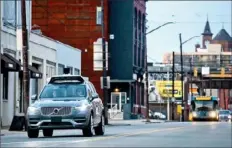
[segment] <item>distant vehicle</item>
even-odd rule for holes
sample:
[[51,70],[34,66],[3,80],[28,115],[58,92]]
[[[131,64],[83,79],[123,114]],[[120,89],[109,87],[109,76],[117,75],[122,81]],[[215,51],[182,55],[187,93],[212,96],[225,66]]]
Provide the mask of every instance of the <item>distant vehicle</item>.
[[201,120],[214,121],[218,121],[218,99],[217,97],[209,96],[193,96],[193,97],[191,101],[190,119],[190,120],[194,121]]
[[230,110],[220,110],[219,113],[219,121],[224,121],[231,122],[232,120],[232,118],[231,115],[232,117],[231,112]]
[[162,119],[162,120],[166,119],[166,115],[162,114],[164,113],[158,112],[154,112],[153,116],[155,120],[156,119]]
[[63,75],[61,76],[55,76],[50,78],[48,82],[44,87],[42,91],[39,96],[35,95],[30,99],[36,101],[28,107],[27,114],[27,120],[28,126],[27,133],[29,138],[37,138],[39,135],[39,130],[43,130],[43,136],[53,136],[53,130],[60,129],[82,129],[83,135],[86,136],[93,136],[95,131],[95,135],[104,135],[105,130],[104,117],[104,109],[103,104],[97,93],[93,84],[82,76],[68,75]]

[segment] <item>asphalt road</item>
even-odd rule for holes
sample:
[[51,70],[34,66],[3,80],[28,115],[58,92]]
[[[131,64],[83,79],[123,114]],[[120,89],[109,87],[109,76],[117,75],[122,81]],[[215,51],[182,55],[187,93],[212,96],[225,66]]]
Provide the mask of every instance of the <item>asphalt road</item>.
[[187,122],[183,123],[175,122],[168,123],[160,123],[146,124],[127,126],[114,126],[106,127],[106,133],[104,136],[84,137],[82,136],[82,132],[79,130],[59,130],[54,132],[54,136],[50,138],[44,138],[41,132],[40,137],[35,139],[29,139],[26,133],[22,132],[21,133],[7,134],[1,137],[1,147],[232,147],[232,134],[231,123],[221,122],[222,123],[212,122],[197,122],[193,123]]

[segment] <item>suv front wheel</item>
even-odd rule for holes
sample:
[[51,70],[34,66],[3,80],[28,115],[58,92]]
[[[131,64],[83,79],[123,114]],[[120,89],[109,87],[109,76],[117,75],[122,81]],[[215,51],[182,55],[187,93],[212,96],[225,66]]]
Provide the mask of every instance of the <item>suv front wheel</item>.
[[28,128],[27,130],[27,134],[29,138],[38,138],[39,134],[39,130],[36,129],[32,129]]
[[105,122],[104,115],[102,115],[101,120],[101,121],[97,127],[95,127],[95,134],[98,135],[104,135],[105,131],[105,124],[104,120]]
[[84,136],[89,137],[93,136],[94,132],[94,123],[92,113],[90,116],[89,122],[87,127],[82,130]]

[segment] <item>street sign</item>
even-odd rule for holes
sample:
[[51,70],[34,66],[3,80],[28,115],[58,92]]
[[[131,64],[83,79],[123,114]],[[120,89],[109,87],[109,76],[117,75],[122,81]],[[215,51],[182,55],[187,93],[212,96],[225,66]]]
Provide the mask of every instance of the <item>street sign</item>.
[[[106,82],[107,86],[106,84],[105,88],[110,89],[110,77],[108,75],[106,78]],[[102,89],[104,89],[103,81],[103,77],[100,77],[101,90]]]
[[210,68],[208,67],[202,67],[202,75],[206,75],[210,74]]
[[225,75],[225,68],[222,67],[221,70],[221,75]]

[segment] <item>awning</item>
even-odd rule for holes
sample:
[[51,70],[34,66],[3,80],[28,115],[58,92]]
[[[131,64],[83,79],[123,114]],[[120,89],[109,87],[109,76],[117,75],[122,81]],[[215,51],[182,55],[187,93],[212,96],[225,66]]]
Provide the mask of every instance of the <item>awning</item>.
[[30,65],[28,65],[28,68],[30,72],[31,78],[42,78],[42,73],[34,67]]
[[[2,55],[11,61],[16,65],[16,71],[20,71],[22,73],[23,71],[23,67],[20,61],[16,59],[12,56],[6,53],[5,53]],[[30,77],[33,78],[42,78],[42,73],[38,70],[32,66],[30,65],[28,65],[28,68],[30,73]]]
[[16,64],[16,69],[19,71],[23,70],[23,67],[19,60],[16,59],[12,56],[6,53],[4,53],[4,57],[5,56]]
[[16,63],[7,57],[5,55],[1,54],[1,72],[3,73],[5,71],[17,71],[16,64]]

